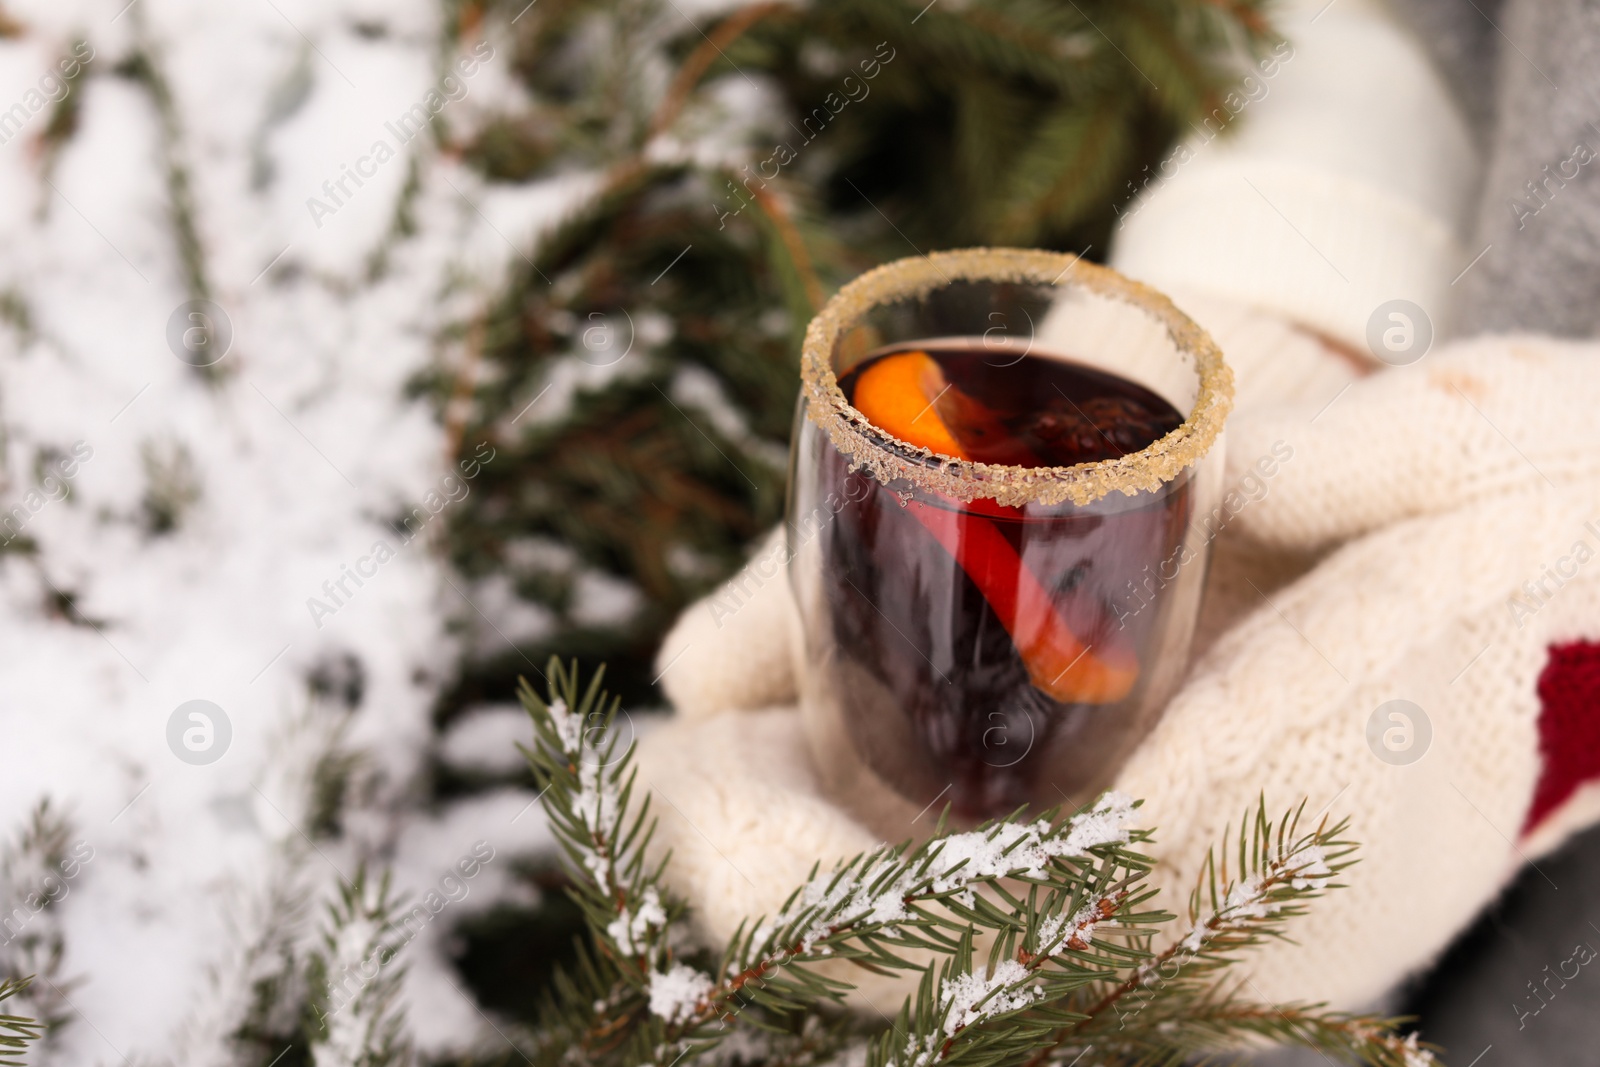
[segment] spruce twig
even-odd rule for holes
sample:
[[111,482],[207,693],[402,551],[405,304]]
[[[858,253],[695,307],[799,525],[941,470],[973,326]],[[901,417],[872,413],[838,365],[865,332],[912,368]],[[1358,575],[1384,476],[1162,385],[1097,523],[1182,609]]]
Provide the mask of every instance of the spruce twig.
[[[43,1026],[29,1018],[8,1014],[0,1014],[0,1067],[24,1067],[23,1052],[42,1035]],[[0,1003],[25,992],[31,983],[31,978],[17,979],[10,978],[0,981]]]
[[94,851],[82,842],[72,845],[73,825],[46,797],[33,808],[17,837],[0,848],[0,979],[30,1014],[48,1030],[65,1022],[68,1016],[61,988],[72,984],[62,973],[66,941],[59,908],[74,887],[72,883]]
[[[669,857],[652,866],[644,858],[654,828],[648,796],[636,795],[629,732],[619,729],[619,703],[600,690],[600,674],[581,687],[576,667],[551,659],[545,697],[524,683],[520,696],[532,719],[534,743],[526,749],[553,832],[562,845],[588,928],[575,970],[558,976],[539,1031],[539,1064],[666,1065],[709,1056],[713,1062],[808,1064],[850,1057],[872,1067],[1044,1067],[1094,1050],[1097,1064],[1174,1063],[1261,1043],[1301,1044],[1378,1067],[1418,1067],[1433,1062],[1432,1051],[1397,1032],[1398,1020],[1328,1011],[1318,1005],[1275,1005],[1246,999],[1229,971],[1252,948],[1277,937],[1355,861],[1344,821],[1302,828],[1303,807],[1273,820],[1263,799],[1210,856],[1183,919],[1152,908],[1151,860],[1138,849],[1152,837],[1134,824],[1138,803],[1112,792],[1077,816],[1016,814],[967,832],[940,823],[930,841],[882,847],[810,876],[773,917],[744,924],[716,954],[696,946],[684,926],[687,909],[661,882]],[[853,984],[841,963],[879,974],[920,973],[919,988],[885,1029],[841,1011]]]
[[350,883],[341,886],[338,900],[329,906],[320,950],[313,958],[311,971],[314,988],[312,1007],[318,1018],[310,1050],[317,1067],[401,1067],[412,1062],[399,997],[403,965],[392,964],[401,936],[396,923],[397,902],[392,896],[388,873],[373,881],[362,868]]

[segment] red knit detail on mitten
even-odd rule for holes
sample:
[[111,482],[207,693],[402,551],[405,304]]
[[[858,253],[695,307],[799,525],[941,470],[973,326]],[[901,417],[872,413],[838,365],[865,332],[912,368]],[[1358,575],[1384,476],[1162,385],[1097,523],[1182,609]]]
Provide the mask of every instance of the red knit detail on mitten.
[[1600,643],[1580,641],[1550,647],[1550,657],[1538,680],[1537,691],[1541,701],[1539,728],[1542,771],[1523,830],[1526,834],[1567,801],[1581,784],[1600,778]]

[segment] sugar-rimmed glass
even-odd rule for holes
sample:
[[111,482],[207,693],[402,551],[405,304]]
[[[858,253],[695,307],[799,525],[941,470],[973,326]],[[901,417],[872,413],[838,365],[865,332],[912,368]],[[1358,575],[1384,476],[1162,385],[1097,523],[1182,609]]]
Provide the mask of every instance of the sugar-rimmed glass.
[[[1208,557],[1208,539],[1197,519],[1215,508],[1221,481],[1221,431],[1233,395],[1231,374],[1212,340],[1163,296],[1106,268],[1061,253],[976,248],[907,259],[870,271],[841,290],[810,324],[804,346],[788,508],[789,577],[799,606],[802,718],[826,789],[867,820],[888,827],[927,806],[949,802],[958,821],[975,821],[1027,805],[1079,804],[1107,785],[1133,748],[1153,727],[1185,668]],[[1177,427],[1137,451],[1072,466],[1020,466],[951,458],[897,436],[872,422],[847,399],[839,381],[886,352],[941,346],[984,355],[982,374],[996,380],[1031,360],[1059,360],[1155,394],[1183,417]]]

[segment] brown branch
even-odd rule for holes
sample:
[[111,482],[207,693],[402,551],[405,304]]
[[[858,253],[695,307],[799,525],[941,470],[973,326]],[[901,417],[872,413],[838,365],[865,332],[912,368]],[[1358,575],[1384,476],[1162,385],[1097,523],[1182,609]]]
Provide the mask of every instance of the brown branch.
[[1204,0],[1205,5],[1214,7],[1237,22],[1253,35],[1266,36],[1273,32],[1270,22],[1262,12],[1248,0]]
[[451,393],[445,407],[446,465],[453,468],[460,453],[462,439],[472,406],[472,395],[478,366],[481,360],[485,328],[484,317],[481,313],[469,326],[466,341],[466,350],[454,377]]
[[650,123],[647,139],[653,138],[664,131],[676,120],[691,92],[718,57],[725,58],[723,51],[757,23],[768,17],[793,12],[793,6],[785,0],[755,4],[739,9],[719,23],[690,54],[679,68],[667,92]]
[[470,0],[460,8],[456,29],[456,34],[458,41],[463,41],[478,38],[484,13],[481,3],[477,0]]
[[810,258],[798,229],[778,197],[763,188],[751,190],[757,203],[772,223],[799,276],[812,313],[820,309],[824,299],[823,287],[811,264]]

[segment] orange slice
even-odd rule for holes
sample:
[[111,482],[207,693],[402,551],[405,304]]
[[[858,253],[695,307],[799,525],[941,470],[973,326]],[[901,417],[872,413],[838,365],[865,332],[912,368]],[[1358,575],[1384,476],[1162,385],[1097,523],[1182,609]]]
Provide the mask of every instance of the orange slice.
[[924,352],[912,351],[893,354],[880,359],[864,370],[855,384],[853,404],[871,423],[903,441],[955,459],[967,460],[971,458],[943,422],[935,404],[950,388],[937,362]]
[[[910,510],[974,581],[1013,640],[1035,688],[1061,703],[1109,704],[1126,698],[1140,673],[1136,659],[1124,650],[1091,648],[1077,637],[1054,603],[1051,595],[987,516],[1010,517],[1019,510],[976,499],[965,506],[951,501],[953,511],[917,503]],[[974,443],[985,462],[1020,462],[1008,452],[1014,448],[997,417],[985,405],[950,386],[937,362],[924,351],[907,351],[883,357],[860,373],[852,398],[854,406],[873,424],[903,441],[958,460],[975,459],[952,432],[952,427]]]
[[983,516],[917,503],[907,509],[951,555],[979,588],[1017,648],[1033,686],[1060,703],[1112,704],[1128,696],[1138,679],[1139,665],[1129,650],[1118,648],[1095,648],[1084,643],[1073,631],[1056,606],[1049,590],[1040,582],[991,520]]

